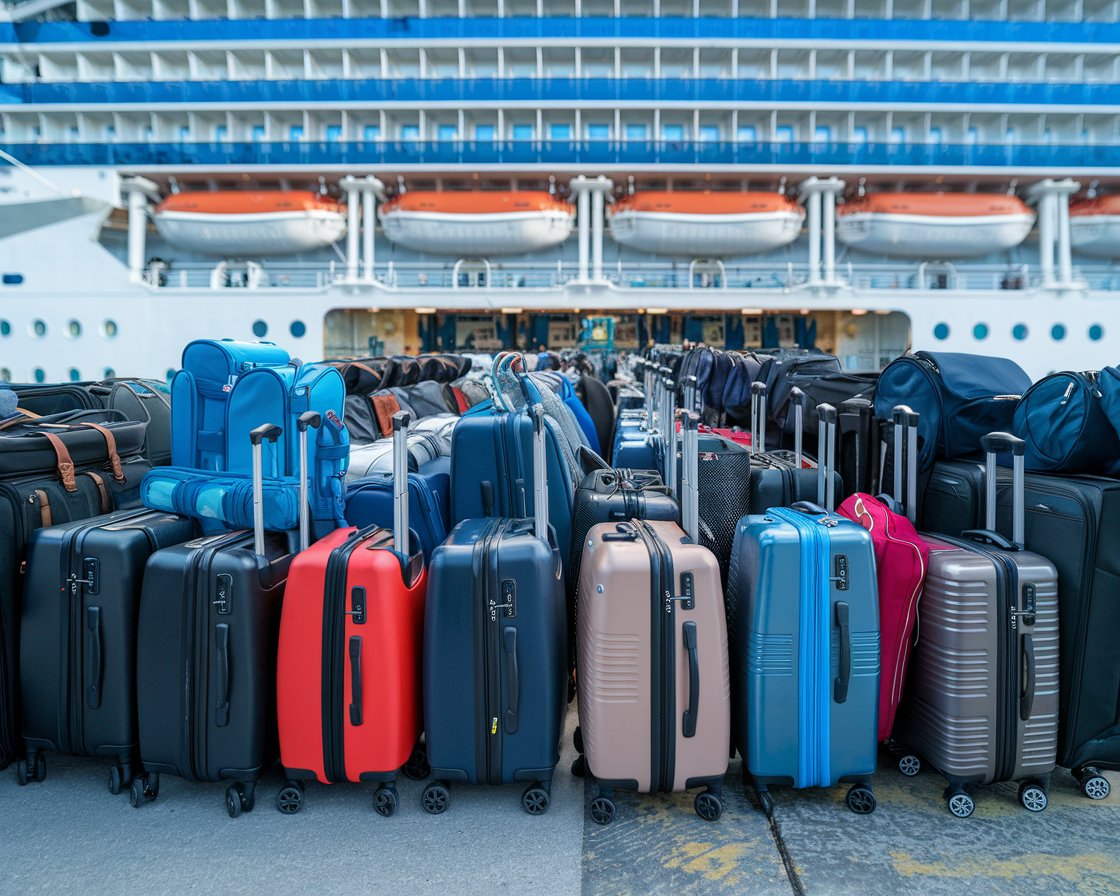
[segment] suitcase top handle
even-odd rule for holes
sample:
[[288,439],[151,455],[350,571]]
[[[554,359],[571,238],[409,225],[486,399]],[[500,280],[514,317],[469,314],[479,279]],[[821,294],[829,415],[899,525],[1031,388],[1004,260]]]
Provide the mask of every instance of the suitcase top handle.
[[[917,473],[918,463],[917,438],[920,415],[904,404],[893,408],[892,417],[894,432],[893,499],[905,509],[906,516],[912,523],[916,523]],[[905,492],[903,488],[903,470],[904,466],[906,474]]]
[[297,420],[297,428],[299,435],[299,468],[300,472],[299,493],[300,512],[299,517],[299,543],[301,551],[306,550],[309,544],[309,519],[306,510],[308,506],[308,455],[307,446],[309,429],[318,429],[321,425],[322,420],[320,412],[306,411]]
[[818,459],[817,476],[818,490],[817,503],[825,508],[830,514],[835,508],[836,433],[838,417],[836,407],[823,402],[817,409],[819,421],[818,440]]
[[1019,550],[1023,549],[1025,541],[1025,441],[1013,435],[1005,432],[994,432],[981,437],[981,445],[985,455],[985,478],[986,482],[985,513],[985,526],[988,531],[994,533],[998,532],[996,525],[996,492],[997,452],[1002,449],[1011,451],[1013,458],[1013,480],[1012,541]]

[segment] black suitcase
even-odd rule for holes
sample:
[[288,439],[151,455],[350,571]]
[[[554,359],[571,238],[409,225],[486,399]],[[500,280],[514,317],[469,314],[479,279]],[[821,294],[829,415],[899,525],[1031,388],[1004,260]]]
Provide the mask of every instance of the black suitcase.
[[191,519],[162,512],[141,509],[121,511],[74,523],[38,529],[30,540],[22,613],[21,694],[26,758],[20,758],[16,775],[20,785],[43,778],[45,767],[40,750],[51,750],[74,755],[112,757],[115,761],[110,771],[109,791],[116,794],[131,783],[133,758],[137,749],[135,651],[137,616],[145,564],[153,552],[190,539],[196,530]]
[[[156,552],[147,563],[141,600],[137,644],[137,698],[140,753],[144,773],[133,779],[129,800],[134,808],[158,795],[160,773],[206,782],[231,781],[224,798],[231,818],[253,809],[256,780],[274,764],[278,755],[275,678],[281,602],[292,550],[289,534],[264,532],[260,489],[262,440],[275,442],[282,430],[267,424],[252,431],[255,532],[220,533]],[[301,529],[307,516],[307,502],[301,502]]]
[[[0,768],[5,767],[19,755],[19,627],[23,578],[21,569],[31,533],[40,527],[82,519],[139,505],[139,486],[150,465],[140,454],[146,429],[142,423],[122,421],[113,412],[91,411],[18,423],[0,431]],[[82,424],[97,423],[111,436],[112,448],[103,431]]]
[[422,806],[430,814],[444,813],[450,802],[449,781],[483,784],[527,783],[521,802],[526,812],[536,815],[547,811],[567,703],[566,605],[560,553],[546,519],[544,414],[538,404],[534,410],[534,519],[484,518],[461,521],[431,558],[425,617],[423,667],[425,741],[434,780],[423,791]]
[[[1025,476],[1025,549],[1045,555],[1057,567],[1059,584],[1060,720],[1057,764],[1071,769],[1087,797],[1104,800],[1111,788],[1101,769],[1120,770],[1120,648],[1116,639],[1120,628],[1120,551],[1120,480],[1093,476],[1072,476],[1029,473]],[[933,468],[926,493],[924,516],[926,529],[951,534],[981,527],[980,510],[985,468],[979,464],[938,462]],[[1011,515],[1011,471],[1001,467],[997,475],[999,524],[1006,527]]]

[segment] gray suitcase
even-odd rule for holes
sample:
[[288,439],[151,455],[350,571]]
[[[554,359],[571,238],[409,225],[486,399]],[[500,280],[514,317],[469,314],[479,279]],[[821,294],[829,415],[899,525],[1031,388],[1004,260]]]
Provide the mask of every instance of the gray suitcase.
[[[904,774],[917,775],[923,759],[943,774],[949,783],[945,796],[950,813],[963,818],[973,814],[975,788],[996,782],[1019,782],[1019,802],[1036,813],[1046,807],[1050,775],[1056,761],[1059,705],[1059,675],[1057,573],[1051,561],[1024,549],[1024,441],[1005,433],[993,433],[982,440],[987,459],[986,529],[965,531],[959,538],[924,535],[932,550],[919,611],[918,642],[912,655],[908,681],[894,734],[899,745],[905,745],[898,764]],[[996,451],[1011,450],[1014,460],[1013,536],[1010,541],[995,530]]]

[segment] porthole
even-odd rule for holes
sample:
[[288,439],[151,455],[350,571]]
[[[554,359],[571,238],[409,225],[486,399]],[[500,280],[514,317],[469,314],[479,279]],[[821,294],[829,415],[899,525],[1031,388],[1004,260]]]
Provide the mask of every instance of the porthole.
[[1026,324],[1018,323],[1012,328],[1012,335],[1015,340],[1022,341],[1026,339],[1029,334],[1029,329]]
[[934,327],[933,333],[936,339],[941,340],[946,340],[950,334],[950,328],[947,323],[941,322]]
[[103,322],[101,329],[102,335],[106,338],[111,339],[116,337],[118,333],[118,325],[114,320],[108,319]]
[[69,377],[72,382],[76,382],[80,381],[81,377],[79,369],[73,367],[69,369]]
[[973,328],[973,335],[976,340],[981,341],[987,338],[989,334],[989,326],[985,323],[976,323]]
[[108,368],[104,368],[103,374],[103,378],[110,379],[116,377],[116,373],[115,369],[107,367]]
[[1060,323],[1052,325],[1051,332],[1051,336],[1054,341],[1062,341],[1066,335],[1066,326]]
[[45,336],[47,332],[47,327],[46,322],[40,319],[35,319],[30,326],[30,331],[31,335],[37,338],[41,338]]
[[302,338],[306,333],[307,329],[305,323],[299,320],[291,322],[290,330],[291,335],[295,338]]
[[71,319],[67,325],[67,333],[69,337],[75,339],[80,338],[82,331],[81,323],[77,320]]
[[268,330],[267,323],[262,320],[257,320],[252,325],[252,333],[258,338],[262,338],[267,334]]
[[36,383],[43,383],[46,379],[46,373],[44,369],[40,367],[36,367],[33,371],[33,378]]
[[1088,334],[1091,341],[1100,341],[1103,337],[1104,332],[1103,327],[1099,324],[1094,324],[1089,327]]
[[7,320],[0,320],[0,336],[7,337],[11,335],[12,329],[11,323]]
[[177,370],[169,368],[166,372],[166,379],[169,383],[173,378]]
[[6,286],[12,286],[21,285],[24,281],[24,275],[17,273],[4,273],[2,276],[2,283]]

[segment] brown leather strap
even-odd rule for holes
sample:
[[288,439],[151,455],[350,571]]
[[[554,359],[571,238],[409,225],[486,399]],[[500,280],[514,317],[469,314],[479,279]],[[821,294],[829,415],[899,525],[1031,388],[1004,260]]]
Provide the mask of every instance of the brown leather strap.
[[392,432],[392,416],[401,409],[399,402],[395,396],[388,392],[374,394],[370,397],[378,427],[382,436],[389,436]]
[[48,527],[52,525],[53,519],[49,497],[46,491],[41,489],[36,489],[33,493],[39,505],[40,518],[42,527]]
[[115,481],[122,484],[125,480],[120,458],[117,452],[115,437],[111,431],[105,427],[94,423],[82,423],[78,425],[94,429],[99,432],[105,440],[108,454],[108,466],[111,470]]
[[40,433],[51,443],[56,455],[58,476],[63,485],[68,492],[77,492],[77,487],[75,477],[74,464],[70,454],[63,441],[56,435],[44,430]]
[[83,471],[82,475],[89,477],[94,483],[98,490],[100,511],[102,514],[109,513],[112,508],[110,497],[103,477],[92,471]]
[[17,406],[16,415],[0,423],[0,431],[38,418],[40,416]]

